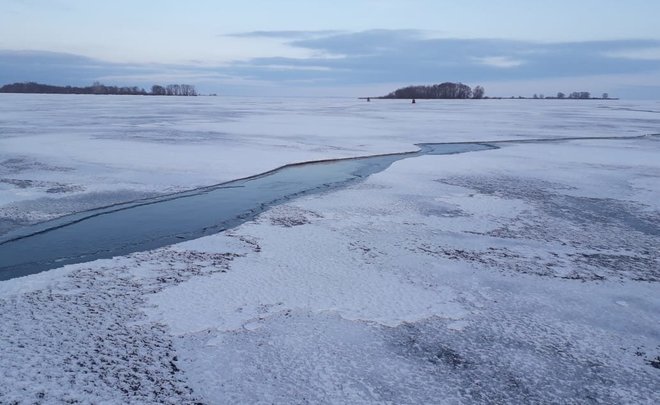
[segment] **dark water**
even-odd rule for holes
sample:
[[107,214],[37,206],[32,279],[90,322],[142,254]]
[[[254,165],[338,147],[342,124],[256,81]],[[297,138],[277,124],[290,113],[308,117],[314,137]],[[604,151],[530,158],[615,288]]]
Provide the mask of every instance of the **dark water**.
[[147,200],[136,201],[83,212],[46,222],[5,235],[0,241],[0,281],[36,273],[68,264],[84,262],[152,249],[222,231],[251,219],[268,208],[300,196],[339,188],[384,170],[397,160],[418,156],[450,154],[493,149],[492,145],[471,143],[453,144],[420,144],[420,152],[416,152],[290,165],[255,177],[230,182],[219,185]]

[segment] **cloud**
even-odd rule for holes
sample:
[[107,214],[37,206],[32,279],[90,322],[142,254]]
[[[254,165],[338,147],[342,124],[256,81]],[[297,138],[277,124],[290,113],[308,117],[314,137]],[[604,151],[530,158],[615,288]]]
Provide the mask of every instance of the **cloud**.
[[623,58],[637,60],[649,60],[660,61],[660,47],[650,47],[646,48],[638,48],[623,50],[619,50],[605,53],[605,56],[616,58]]
[[[446,81],[477,82],[499,80],[520,80],[588,76],[610,74],[635,74],[660,70],[660,61],[650,57],[633,59],[625,53],[635,49],[660,47],[660,41],[648,40],[632,40],[544,43],[508,40],[440,38],[416,30],[369,30],[371,31],[333,33],[312,38],[302,38],[286,31],[291,40],[288,45],[306,49],[321,54],[341,56],[334,58],[306,58],[295,60],[288,58],[256,58],[241,66],[244,74],[261,79],[285,80],[289,77],[273,71],[267,66],[278,65],[305,67],[309,66],[324,67],[328,69],[318,69],[306,78],[316,77],[319,82],[343,84],[405,82],[413,84]],[[229,66],[233,74],[240,74],[239,69]],[[274,31],[268,35],[277,35]]]
[[[659,76],[660,63],[660,41],[635,39],[603,41],[548,43],[509,40],[444,38],[413,30],[370,30],[359,32],[333,31],[257,31],[235,34],[237,45],[246,38],[268,41],[281,40],[285,46],[298,49],[303,56],[258,57],[219,65],[206,62],[174,65],[109,63],[78,55],[47,52],[17,51],[0,51],[0,83],[19,81],[38,81],[56,84],[88,84],[95,80],[112,80],[116,84],[148,86],[169,81],[186,81],[207,91],[222,92],[227,85],[237,94],[243,85],[246,93],[258,94],[261,87],[312,88],[380,88],[394,84],[426,84],[447,81],[460,81],[472,85],[483,83],[541,83],[580,82],[576,78],[599,77],[626,78],[625,86],[642,88],[646,79]],[[610,86],[597,91],[613,93],[619,84],[613,81]],[[544,91],[549,93],[552,89],[533,89],[531,93]],[[562,87],[560,91],[572,91],[568,86]]]
[[187,81],[191,82],[214,79],[227,78],[226,74],[221,73],[218,68],[213,66],[209,67],[173,65],[112,63],[79,55],[63,53],[40,51],[0,51],[0,84],[32,81],[57,85],[88,85],[97,80],[102,80],[107,84],[150,86],[155,83]]
[[134,71],[142,68],[107,63],[83,56],[73,54],[39,51],[0,51],[0,80],[3,84],[11,82],[38,81],[56,84],[82,84],[91,83],[98,75],[108,74],[119,71]]
[[[313,71],[326,72],[334,70],[330,67],[324,66],[313,66],[309,65],[305,66],[289,65],[282,65],[274,64],[272,65],[261,65],[260,68],[263,69],[277,70],[292,71]],[[250,69],[251,65],[248,64],[244,65],[246,69]]]
[[229,34],[222,34],[221,36],[245,38],[265,38],[288,39],[302,39],[335,35],[340,33],[343,31],[329,30],[315,30],[303,31],[305,30],[297,31],[291,30],[269,31],[262,30],[264,31],[254,31]]
[[511,68],[520,66],[525,63],[523,60],[519,60],[504,56],[491,56],[487,57],[476,57],[475,60],[484,65],[491,66],[499,68]]

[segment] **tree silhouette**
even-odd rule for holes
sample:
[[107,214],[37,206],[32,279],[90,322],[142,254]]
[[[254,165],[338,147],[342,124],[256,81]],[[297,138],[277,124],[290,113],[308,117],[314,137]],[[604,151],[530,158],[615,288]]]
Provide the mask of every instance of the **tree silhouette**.
[[[445,82],[440,84],[436,84],[429,86],[410,86],[398,89],[382,98],[388,99],[467,99],[473,97],[473,90],[468,86],[462,83],[457,83]],[[479,93],[482,97],[485,92],[481,86],[476,86],[480,88]]]
[[32,82],[8,84],[0,87],[0,93],[23,93],[46,94],[84,94],[107,95],[164,95],[187,96],[198,96],[194,86],[185,84],[175,84],[165,87],[158,85],[153,85],[149,94],[143,89],[136,86],[127,87],[108,86],[96,81],[90,86],[85,87],[63,86],[56,86],[36,83]]
[[485,94],[485,90],[482,86],[478,85],[473,89],[473,96],[471,96],[475,99],[481,99],[483,98]]

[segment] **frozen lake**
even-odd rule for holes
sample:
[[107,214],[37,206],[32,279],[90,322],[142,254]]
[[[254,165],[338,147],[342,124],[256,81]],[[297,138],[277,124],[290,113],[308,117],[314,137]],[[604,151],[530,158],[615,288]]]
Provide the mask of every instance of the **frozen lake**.
[[417,143],[433,143],[564,137],[640,135],[659,132],[660,102],[545,100],[434,100],[411,105],[405,100],[385,100],[368,103],[352,99],[277,99],[212,97],[182,98],[0,94],[0,235],[18,227],[97,207],[203,187],[253,175],[295,162],[414,151]]
[[[0,239],[118,208],[131,208],[95,217],[34,238],[24,254],[37,258],[58,242],[67,249],[85,237],[80,228],[97,221],[87,246],[95,247],[104,238],[129,244],[134,231],[143,237],[179,235],[190,239],[154,249],[70,265],[0,282],[0,403],[26,402],[139,403],[659,403],[660,386],[660,136],[660,102],[547,100],[388,101],[198,97],[190,98],[0,95]],[[232,184],[235,188],[205,187],[261,173],[295,162],[417,151],[417,144],[451,142],[488,144],[505,140],[497,149],[438,156],[430,152],[376,159],[375,166],[360,166],[370,160],[346,160],[328,170],[328,164],[289,167],[268,176]],[[246,191],[255,184],[252,207],[236,200],[234,215],[252,212],[232,229],[201,237],[197,232],[215,213],[214,193]],[[261,196],[271,199],[273,187],[283,191],[284,201],[260,206]],[[342,184],[315,193],[320,179],[322,184]],[[189,209],[184,200],[199,197],[198,205]],[[142,199],[150,205],[121,204]],[[153,206],[161,216],[147,216]]]
[[191,191],[93,209],[18,229],[0,238],[0,281],[23,276],[68,264],[84,262],[158,248],[222,231],[252,219],[265,210],[294,198],[314,193],[330,191],[350,184],[386,169],[393,163],[401,159],[427,155],[442,155],[491,149],[495,146],[475,143],[423,144],[420,152],[414,152],[290,165],[252,178],[237,180]]

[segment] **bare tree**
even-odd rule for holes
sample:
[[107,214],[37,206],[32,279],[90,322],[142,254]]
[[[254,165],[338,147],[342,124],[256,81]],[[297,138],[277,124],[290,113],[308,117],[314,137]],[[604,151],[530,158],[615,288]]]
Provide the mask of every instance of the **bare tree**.
[[166,95],[167,93],[165,88],[159,85],[153,85],[151,90],[151,94],[154,95]]
[[484,97],[485,93],[485,91],[483,87],[479,85],[476,85],[472,92],[472,98],[477,99],[481,99]]
[[590,92],[572,92],[569,96],[569,98],[574,99],[588,99],[591,97]]
[[183,85],[180,85],[181,90],[181,94],[179,95],[186,96],[196,96],[197,94],[194,86],[185,84],[181,84]]

